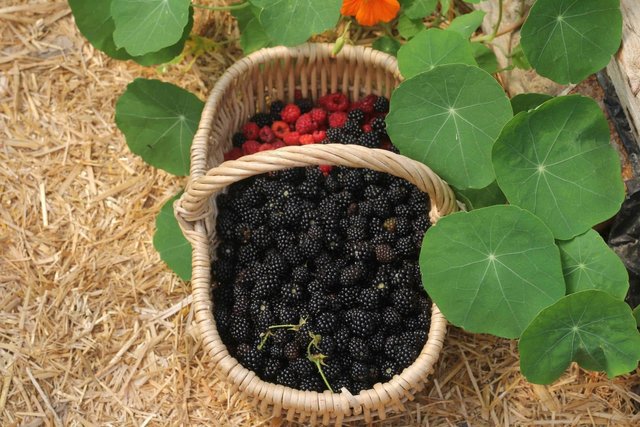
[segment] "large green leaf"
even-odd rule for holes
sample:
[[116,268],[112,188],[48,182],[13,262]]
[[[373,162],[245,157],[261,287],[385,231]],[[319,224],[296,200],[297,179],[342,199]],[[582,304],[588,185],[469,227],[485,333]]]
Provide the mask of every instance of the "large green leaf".
[[197,129],[204,103],[194,95],[174,85],[156,80],[149,80],[138,78],[128,85],[126,90],[116,102],[115,119],[119,128],[124,134],[131,151],[139,155],[148,163],[173,174],[183,176],[189,174],[190,154],[191,143]]
[[522,93],[524,94],[519,94],[511,98],[511,102],[514,114],[517,114],[521,112],[526,112],[530,110],[534,109],[541,105],[545,102],[553,98],[553,96],[547,94],[537,93]]
[[447,28],[448,31],[456,32],[460,34],[465,38],[469,38],[476,30],[481,24],[486,14],[487,13],[483,11],[477,10],[471,12],[467,14],[461,15],[455,18]]
[[232,13],[237,20],[241,35],[240,40],[240,44],[245,54],[248,54],[261,48],[269,46],[270,40],[258,18],[262,9],[252,6],[233,10]]
[[596,231],[592,229],[570,240],[557,242],[560,250],[564,275],[568,294],[591,289],[602,290],[619,299],[624,300],[629,287],[629,280],[627,270],[619,257],[607,245]]
[[492,49],[482,43],[474,42],[470,44],[473,55],[475,60],[480,68],[490,74],[493,74],[497,72],[499,67],[498,61],[494,52]]
[[342,0],[249,0],[253,5],[263,9],[260,15],[260,21],[267,34],[273,43],[290,46],[305,42],[311,36],[322,32],[336,25],[340,14]]
[[530,213],[514,206],[494,206],[467,212],[456,213],[445,217],[427,231],[420,255],[420,266],[424,287],[449,321],[471,332],[488,333],[507,338],[517,338],[540,310],[555,302],[565,294],[565,289],[559,255],[551,232],[540,220]]
[[519,343],[521,371],[528,381],[540,384],[550,384],[562,374],[572,361],[579,363],[584,369],[604,371],[611,377],[629,372],[636,368],[640,357],[640,335],[630,308],[626,303],[611,296],[603,291],[588,290],[569,295],[542,311],[531,323],[523,333]]
[[425,17],[429,15],[434,12],[438,3],[438,0],[401,0],[401,4],[403,8],[403,12],[402,13],[411,19],[420,19]]
[[457,33],[445,31],[438,29],[428,29],[420,32],[398,50],[398,66],[403,76],[408,79],[422,72],[431,70],[439,65],[450,64],[459,64],[476,65],[469,41],[465,39]]
[[153,237],[153,243],[154,247],[159,253],[162,260],[182,279],[186,281],[191,279],[192,269],[192,249],[190,244],[186,239],[183,234],[174,215],[173,206],[174,201],[182,194],[180,193],[167,201],[161,209],[156,218],[156,230]]
[[486,187],[481,189],[472,189],[460,190],[456,189],[456,194],[461,201],[466,204],[466,210],[472,210],[490,206],[507,204],[506,198],[495,181]]
[[591,99],[576,95],[549,100],[535,110],[520,113],[506,125],[493,149],[493,162],[498,184],[511,203],[531,211],[543,220],[552,230],[557,239],[566,240],[583,233],[594,225],[611,217],[618,211],[624,198],[624,185],[621,178],[620,163],[617,153],[610,145],[608,124],[596,102]]
[[118,48],[124,48],[131,55],[138,56],[157,51],[176,44],[181,38],[189,20],[190,0],[111,0],[111,14],[116,27],[113,36],[113,40]]
[[421,32],[425,27],[424,23],[422,19],[415,19],[413,20],[409,18],[405,14],[401,14],[398,20],[397,29],[400,36],[405,39],[408,40],[412,38],[417,34]]
[[470,188],[482,188],[490,184],[495,178],[491,162],[491,148],[504,125],[512,116],[511,106],[501,86],[487,73],[474,66],[452,64],[439,66],[430,71],[418,75],[404,82],[393,92],[389,113],[386,119],[388,132],[393,142],[403,154],[427,164],[451,184],[461,189]]
[[521,44],[528,60],[538,73],[559,83],[577,83],[593,73],[605,67],[619,47],[621,41],[622,21],[619,0],[536,0],[521,31]]

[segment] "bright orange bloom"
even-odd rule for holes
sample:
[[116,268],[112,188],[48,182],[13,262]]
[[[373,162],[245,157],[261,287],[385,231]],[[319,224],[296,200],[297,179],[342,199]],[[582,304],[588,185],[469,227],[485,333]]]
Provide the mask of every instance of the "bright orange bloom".
[[364,26],[371,26],[381,22],[389,22],[396,17],[401,6],[397,0],[343,0],[343,4],[341,10],[341,14],[345,16],[355,16],[358,23]]

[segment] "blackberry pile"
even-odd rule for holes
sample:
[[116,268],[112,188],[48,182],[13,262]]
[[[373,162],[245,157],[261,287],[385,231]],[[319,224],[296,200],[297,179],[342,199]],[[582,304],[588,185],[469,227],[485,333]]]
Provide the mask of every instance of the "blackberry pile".
[[264,380],[303,390],[323,391],[329,387],[338,392],[345,386],[352,394],[371,388],[374,383],[387,381],[413,363],[426,341],[430,322],[430,302],[421,285],[417,260],[422,238],[428,227],[429,200],[426,195],[405,180],[369,170],[340,167],[311,167],[290,169],[246,179],[230,186],[227,194],[218,195],[217,233],[219,241],[211,271],[218,285],[214,288],[216,324],[222,339],[234,357]]

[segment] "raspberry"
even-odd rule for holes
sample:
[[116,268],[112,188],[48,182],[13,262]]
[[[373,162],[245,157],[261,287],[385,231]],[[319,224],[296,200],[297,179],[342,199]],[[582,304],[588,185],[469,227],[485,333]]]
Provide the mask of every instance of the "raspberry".
[[242,151],[244,155],[248,155],[253,154],[259,151],[260,147],[260,143],[258,141],[252,140],[247,140],[242,146]]
[[362,131],[365,133],[369,133],[373,130],[371,126],[372,125],[366,124],[362,126]]
[[315,144],[315,141],[312,135],[308,134],[303,134],[305,135],[300,136],[299,141],[301,145]]
[[313,120],[310,114],[302,114],[295,123],[295,130],[301,134],[309,134],[316,130],[317,130],[317,124]]
[[286,146],[286,144],[281,140],[277,139],[272,143],[273,149],[276,149],[281,148]]
[[269,143],[265,143],[261,145],[258,150],[260,152],[264,151],[268,151],[274,149],[273,145]]
[[339,93],[333,93],[320,98],[319,103],[322,106],[327,110],[332,112],[339,111],[347,111],[349,108],[349,103],[348,99],[345,94]]
[[375,109],[375,102],[377,101],[378,97],[375,95],[368,95],[363,99],[359,101],[359,105],[363,112],[369,114],[373,113]]
[[348,118],[347,114],[343,111],[338,111],[330,114],[329,119],[329,126],[332,128],[339,128],[343,126],[346,122]]
[[323,125],[326,123],[327,119],[327,113],[324,109],[320,108],[313,108],[309,113],[313,121],[315,122],[319,125]]
[[276,121],[272,124],[271,128],[273,132],[277,138],[284,138],[284,137],[290,130],[289,125],[283,121]]
[[243,127],[242,132],[246,139],[249,140],[256,140],[259,136],[260,128],[256,123],[252,122],[247,122]]
[[319,168],[322,173],[324,176],[328,176],[331,173],[332,167],[331,165],[320,165]]
[[284,143],[287,145],[299,145],[300,143],[300,134],[297,132],[290,132],[283,136]]
[[235,160],[239,158],[243,155],[243,152],[241,148],[236,147],[229,151],[230,152],[225,153],[224,158],[225,161],[231,160]]
[[265,126],[260,129],[259,136],[260,140],[265,143],[271,143],[275,138],[274,132],[272,130],[269,126]]
[[314,131],[312,134],[313,139],[315,143],[321,143],[326,137],[326,131],[318,130],[319,131]]
[[300,108],[294,104],[289,104],[284,107],[281,113],[282,120],[287,123],[292,124],[296,123],[301,114]]

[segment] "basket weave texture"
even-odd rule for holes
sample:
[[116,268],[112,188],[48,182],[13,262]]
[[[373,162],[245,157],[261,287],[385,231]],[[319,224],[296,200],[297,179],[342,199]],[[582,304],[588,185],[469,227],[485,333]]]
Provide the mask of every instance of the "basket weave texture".
[[430,219],[433,224],[442,216],[456,210],[455,196],[448,185],[423,164],[385,150],[337,144],[298,146],[263,152],[220,164],[224,153],[231,148],[231,136],[254,112],[265,110],[269,102],[276,99],[292,101],[296,90],[313,99],[328,93],[342,91],[355,100],[371,93],[388,96],[401,79],[395,58],[369,48],[348,46],[335,58],[331,56],[332,44],[308,44],[293,48],[282,47],[261,49],[232,65],[218,81],[207,101],[191,151],[191,175],[186,191],[175,205],[176,216],[185,235],[193,246],[192,292],[196,320],[205,350],[224,379],[232,384],[234,390],[254,399],[261,410],[273,414],[274,418],[284,418],[312,424],[335,424],[362,419],[369,423],[376,416],[383,420],[389,411],[402,411],[404,403],[422,389],[439,356],[446,332],[446,320],[434,304],[428,341],[415,362],[390,381],[353,395],[344,388],[341,393],[301,391],[263,381],[229,354],[218,333],[213,315],[211,260],[217,244],[215,226],[216,207],[213,196],[233,183],[254,175],[287,168],[326,164],[373,169],[406,179],[428,194],[431,201]]

